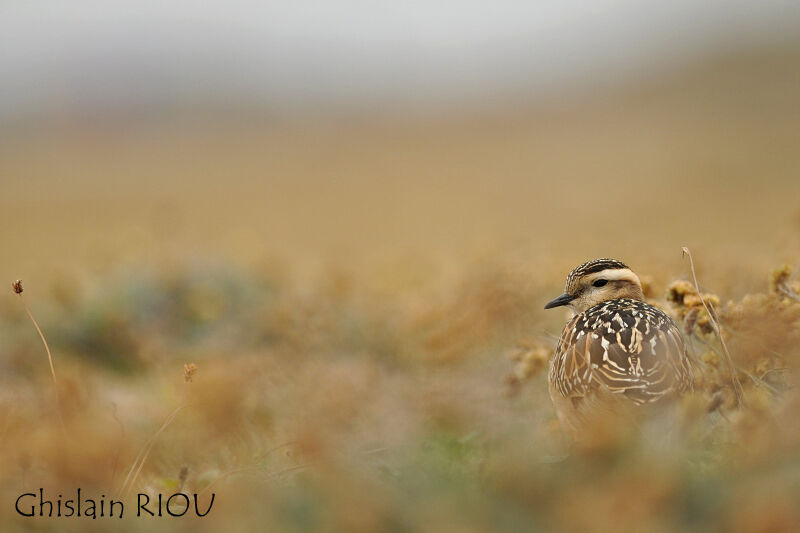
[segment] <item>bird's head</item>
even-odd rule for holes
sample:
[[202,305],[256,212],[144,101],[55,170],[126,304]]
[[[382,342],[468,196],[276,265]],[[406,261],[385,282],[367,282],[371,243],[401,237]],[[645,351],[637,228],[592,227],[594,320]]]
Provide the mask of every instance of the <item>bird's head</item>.
[[616,260],[604,258],[590,261],[582,264],[571,271],[567,278],[564,294],[546,304],[545,309],[568,305],[575,313],[580,313],[602,302],[622,298],[629,298],[637,300],[644,300],[640,279],[628,266]]

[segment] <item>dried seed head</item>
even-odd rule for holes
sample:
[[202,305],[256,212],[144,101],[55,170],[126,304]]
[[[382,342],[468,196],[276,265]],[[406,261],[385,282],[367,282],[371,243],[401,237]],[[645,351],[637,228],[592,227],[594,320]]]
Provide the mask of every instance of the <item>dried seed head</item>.
[[685,300],[687,296],[696,296],[696,290],[690,282],[685,280],[674,280],[667,288],[667,292],[666,297],[667,301],[672,302],[680,308],[686,306]]
[[194,363],[189,363],[184,365],[184,381],[187,383],[191,382],[194,374],[197,372],[198,368]]
[[784,266],[774,271],[773,272],[770,279],[770,289],[771,293],[776,294],[779,299],[789,299],[800,302],[800,296],[795,288],[790,281],[792,270],[791,266],[785,264]]
[[19,280],[15,280],[12,284],[12,288],[16,294],[20,294],[24,291],[23,290],[22,280],[17,279]]
[[694,307],[689,310],[684,318],[684,332],[688,335],[692,335],[697,324],[699,312],[699,308]]
[[791,265],[785,264],[783,266],[773,271],[770,277],[770,289],[772,293],[780,293],[781,287],[787,285],[792,273]]

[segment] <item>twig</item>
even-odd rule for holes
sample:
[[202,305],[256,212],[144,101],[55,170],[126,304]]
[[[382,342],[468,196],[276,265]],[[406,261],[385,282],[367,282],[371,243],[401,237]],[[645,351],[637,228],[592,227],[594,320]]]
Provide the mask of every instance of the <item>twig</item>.
[[734,365],[729,351],[726,344],[719,325],[716,319],[710,303],[702,296],[696,274],[692,255],[688,247],[683,246],[682,249],[682,254],[688,256],[690,262],[691,272],[697,293],[706,311],[720,341],[725,356],[724,358],[729,371],[735,394],[737,398],[737,406],[741,406],[744,400],[743,395],[742,386],[736,374],[736,369]]

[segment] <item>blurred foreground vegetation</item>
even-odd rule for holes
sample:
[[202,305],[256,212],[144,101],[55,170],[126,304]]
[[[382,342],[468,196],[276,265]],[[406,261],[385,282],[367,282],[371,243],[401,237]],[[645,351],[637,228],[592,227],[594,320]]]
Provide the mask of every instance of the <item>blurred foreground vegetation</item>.
[[[65,118],[1,131],[0,279],[8,288],[0,299],[0,530],[135,530],[397,531],[797,531],[800,527],[800,402],[797,386],[800,351],[800,225],[798,132],[797,46],[725,57],[649,80],[635,88],[587,97],[462,116],[292,122],[265,113],[236,116],[177,112],[161,122]],[[649,298],[669,312],[687,333],[698,369],[697,391],[669,415],[639,428],[598,425],[578,447],[566,448],[547,394],[545,368],[566,316],[541,307],[561,291],[566,273],[582,261],[603,255],[625,260],[644,278]],[[135,492],[216,492],[214,508],[206,518],[142,518],[123,521],[21,518],[12,509],[17,495],[43,487],[51,494],[115,495],[126,486],[126,519],[135,508]],[[43,346],[10,283],[22,277],[25,297],[53,348],[60,412]],[[685,244],[693,251],[701,290],[720,323],[734,372],[680,255]]]
[[[53,346],[65,434],[60,427],[44,350],[11,289],[2,304],[3,374],[2,405],[2,495],[8,503],[24,490],[45,487],[48,492],[116,493],[141,449],[177,407],[183,407],[155,442],[130,493],[216,492],[215,509],[190,527],[210,531],[231,523],[241,529],[376,531],[517,531],[530,528],[561,529],[789,531],[800,524],[796,502],[800,492],[800,406],[794,372],[800,356],[800,284],[788,267],[763,275],[761,291],[730,302],[722,295],[704,294],[721,323],[745,396],[739,408],[722,348],[691,282],[672,279],[668,273],[644,273],[649,297],[672,313],[691,336],[692,352],[698,363],[697,394],[684,399],[671,421],[658,420],[642,428],[594,427],[584,442],[566,449],[546,393],[545,367],[563,316],[548,316],[540,307],[554,289],[535,282],[534,272],[522,262],[494,260],[467,264],[458,282],[393,294],[390,281],[330,267],[304,287],[290,282],[276,265],[247,270],[219,264],[186,266],[171,272],[125,272],[87,292],[70,283],[44,292],[29,286],[24,293]],[[147,523],[126,519],[125,528],[171,529],[178,518]],[[6,504],[2,520],[24,529],[33,519],[20,519]],[[190,381],[184,381],[184,363],[198,365]],[[107,522],[80,523],[80,528],[105,530]],[[70,518],[47,523],[60,530]]]

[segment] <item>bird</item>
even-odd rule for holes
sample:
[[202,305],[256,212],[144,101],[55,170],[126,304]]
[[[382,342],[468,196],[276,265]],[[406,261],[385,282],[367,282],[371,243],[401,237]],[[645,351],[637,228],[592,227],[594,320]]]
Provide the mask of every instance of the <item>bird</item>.
[[640,279],[625,263],[614,259],[600,258],[583,263],[572,270],[567,277],[564,294],[545,304],[545,310],[567,305],[575,314],[565,325],[550,363],[548,378],[549,392],[562,427],[574,439],[578,438],[582,429],[593,417],[640,409],[646,404],[660,404],[693,390],[693,369],[681,332],[668,315],[645,300]]

